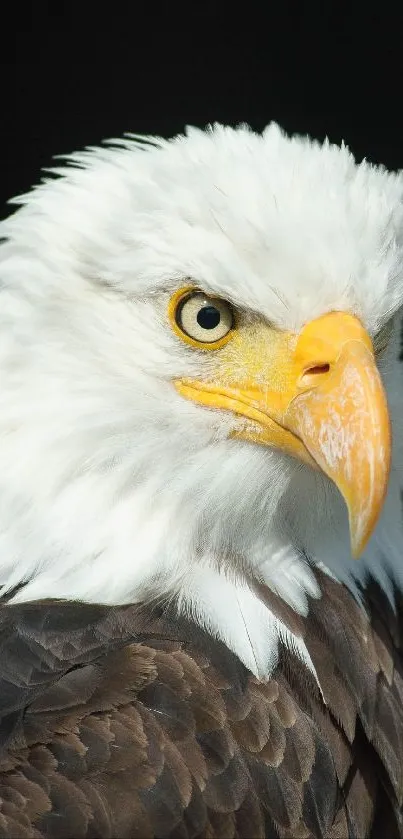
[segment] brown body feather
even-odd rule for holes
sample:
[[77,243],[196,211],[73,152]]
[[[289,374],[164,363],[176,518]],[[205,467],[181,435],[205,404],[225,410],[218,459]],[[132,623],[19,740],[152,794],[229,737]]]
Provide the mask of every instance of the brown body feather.
[[171,837],[177,839],[204,837],[308,837],[337,839],[403,835],[403,685],[400,626],[375,584],[367,588],[368,617],[343,587],[320,574],[323,597],[314,603],[302,629],[323,690],[322,696],[312,675],[288,650],[282,649],[278,667],[269,682],[260,684],[226,648],[195,627],[172,616],[137,606],[115,608],[60,602],[3,606],[0,615],[0,837],[67,837],[73,839],[80,837]]

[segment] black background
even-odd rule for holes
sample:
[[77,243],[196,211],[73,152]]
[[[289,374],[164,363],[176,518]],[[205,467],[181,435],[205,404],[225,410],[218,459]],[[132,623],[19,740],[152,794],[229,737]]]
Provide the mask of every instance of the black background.
[[1,149],[0,216],[9,212],[5,201],[39,180],[41,167],[49,166],[53,155],[65,153],[129,131],[169,136],[181,131],[187,123],[202,126],[215,121],[233,124],[246,121],[259,131],[273,118],[287,130],[347,143],[359,159],[364,157],[392,168],[403,167],[403,16],[384,4],[371,12],[369,4],[355,3],[263,2],[256,6],[196,3],[191,4],[110,3],[101,10],[101,4],[30,3],[15,7],[14,18],[3,24],[1,38]]

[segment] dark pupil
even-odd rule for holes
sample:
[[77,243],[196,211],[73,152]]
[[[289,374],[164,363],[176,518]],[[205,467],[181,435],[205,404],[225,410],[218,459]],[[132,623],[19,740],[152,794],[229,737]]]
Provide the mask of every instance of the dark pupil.
[[213,329],[217,327],[220,322],[220,314],[219,310],[215,307],[211,305],[207,305],[200,309],[197,315],[197,321],[200,327],[204,329]]

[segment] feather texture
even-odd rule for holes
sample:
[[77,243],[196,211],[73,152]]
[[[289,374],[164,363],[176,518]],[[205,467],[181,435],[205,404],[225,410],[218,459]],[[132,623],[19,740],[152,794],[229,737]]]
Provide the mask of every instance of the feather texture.
[[403,733],[401,626],[375,581],[368,586],[366,610],[358,605],[346,588],[316,571],[323,594],[304,624],[306,643],[316,667],[323,693],[323,699],[313,676],[289,650],[283,646],[277,668],[266,684],[258,681],[225,646],[190,623],[165,611],[143,606],[112,607],[54,601],[45,603],[3,604],[0,615],[0,694],[2,749],[0,764],[0,836],[13,837],[172,837],[266,837],[332,839],[367,836],[385,811],[392,835],[401,836],[403,795],[402,743]]

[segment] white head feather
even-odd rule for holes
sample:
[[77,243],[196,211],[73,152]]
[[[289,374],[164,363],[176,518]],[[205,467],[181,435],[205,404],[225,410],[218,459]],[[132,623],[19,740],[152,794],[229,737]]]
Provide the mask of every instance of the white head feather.
[[190,352],[172,332],[166,315],[169,294],[189,279],[239,306],[257,312],[281,328],[298,329],[306,321],[335,309],[357,314],[373,337],[393,317],[392,335],[380,364],[389,400],[395,441],[390,486],[383,514],[359,567],[376,569],[385,586],[388,562],[402,584],[401,557],[403,546],[400,501],[403,461],[403,381],[398,365],[400,316],[403,299],[403,177],[365,163],[357,166],[348,150],[298,137],[289,139],[272,123],[260,137],[245,127],[235,130],[218,126],[207,132],[192,129],[174,141],[129,139],[70,157],[70,165],[19,201],[23,206],[0,227],[4,240],[0,250],[0,580],[6,592],[23,583],[18,600],[52,596],[116,603],[177,596],[179,606],[226,642],[257,675],[266,675],[275,663],[279,634],[310,663],[306,649],[255,596],[247,582],[257,575],[299,612],[307,613],[309,597],[320,595],[304,554],[353,587],[346,508],[334,486],[325,478],[277,451],[228,438],[235,417],[186,402],[173,388],[172,379],[199,373],[208,363],[203,354]]

